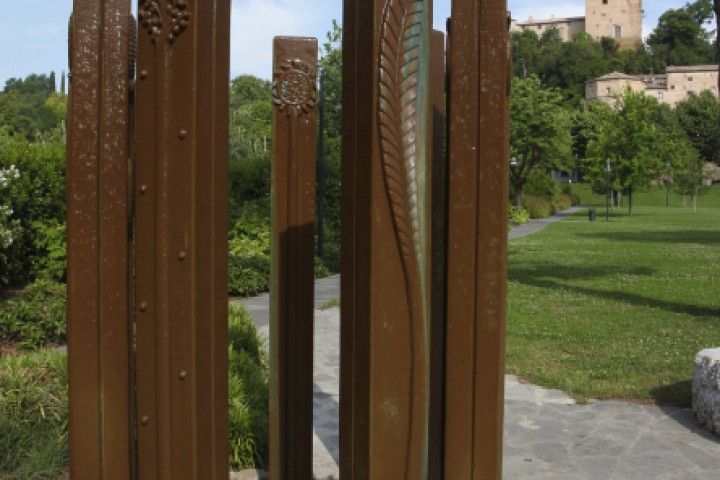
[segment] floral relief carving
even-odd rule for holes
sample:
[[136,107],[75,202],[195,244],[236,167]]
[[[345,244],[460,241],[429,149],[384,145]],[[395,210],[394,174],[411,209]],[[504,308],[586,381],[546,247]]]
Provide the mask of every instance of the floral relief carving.
[[[188,0],[178,0],[171,2],[167,2],[159,0],[141,0],[138,10],[139,19],[141,24],[145,29],[149,36],[154,40],[164,35],[169,43],[173,43],[176,39],[189,25],[191,18],[191,14],[188,10]],[[166,4],[164,8],[162,4]]]
[[273,103],[280,110],[296,116],[308,113],[315,108],[317,97],[317,73],[313,67],[298,59],[294,59],[284,64],[274,73],[273,96]]

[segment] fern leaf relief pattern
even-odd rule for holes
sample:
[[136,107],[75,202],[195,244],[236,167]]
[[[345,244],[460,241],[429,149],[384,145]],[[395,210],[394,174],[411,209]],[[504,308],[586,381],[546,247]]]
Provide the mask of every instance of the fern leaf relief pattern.
[[424,418],[426,405],[423,393],[426,389],[426,332],[425,297],[423,276],[425,244],[423,200],[425,196],[424,186],[425,150],[422,144],[426,135],[422,125],[424,118],[422,111],[424,104],[421,98],[426,73],[423,68],[427,63],[422,61],[424,33],[427,16],[424,2],[415,0],[389,0],[385,3],[380,39],[379,72],[379,132],[383,173],[403,267],[409,314],[410,360],[408,422],[405,478],[420,478],[421,466],[426,434]]

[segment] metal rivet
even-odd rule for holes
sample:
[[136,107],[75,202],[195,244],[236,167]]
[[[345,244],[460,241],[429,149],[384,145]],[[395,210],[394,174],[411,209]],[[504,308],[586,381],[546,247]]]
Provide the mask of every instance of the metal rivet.
[[145,302],[143,302],[139,304],[139,309],[141,312],[145,312],[147,310],[148,304]]
[[142,70],[140,73],[140,77],[141,79],[145,79],[148,75],[148,71],[146,70]]
[[180,381],[181,380],[185,380],[187,378],[188,372],[184,370],[182,370],[179,374]]
[[146,415],[141,418],[141,424],[144,425],[148,425],[149,421],[149,417]]
[[148,189],[147,185],[141,185],[139,189],[140,194],[143,195],[147,193]]
[[180,139],[184,139],[186,138],[188,133],[187,130],[183,130],[185,129],[181,130],[180,129],[179,135],[178,135]]
[[178,255],[179,260],[185,260],[187,257],[187,253],[184,251],[180,251]]

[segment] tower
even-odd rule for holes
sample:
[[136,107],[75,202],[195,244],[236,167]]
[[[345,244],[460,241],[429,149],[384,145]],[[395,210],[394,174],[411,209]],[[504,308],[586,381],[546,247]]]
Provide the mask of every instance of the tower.
[[619,43],[621,49],[631,49],[642,43],[642,0],[586,0],[586,18],[585,29],[588,34],[598,41],[603,37],[610,37]]

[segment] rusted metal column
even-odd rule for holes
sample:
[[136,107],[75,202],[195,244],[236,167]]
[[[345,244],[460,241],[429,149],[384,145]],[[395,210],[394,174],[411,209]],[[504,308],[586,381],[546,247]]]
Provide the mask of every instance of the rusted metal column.
[[270,475],[273,480],[306,480],[312,478],[313,434],[314,260],[316,124],[317,40],[312,38],[277,37],[274,42],[274,91],[272,183],[272,248],[270,338],[271,409],[270,414]]
[[346,0],[344,4],[343,76],[343,187],[341,373],[341,458],[340,475],[343,480],[384,478],[416,480],[428,477],[429,364],[429,292],[430,236],[428,180],[430,176],[429,33],[429,2],[409,0]]
[[507,236],[509,43],[505,0],[453,1],[449,56],[450,84],[448,254],[446,402],[445,478],[456,480],[483,479],[501,479],[502,473],[504,351]]
[[432,115],[432,157],[431,220],[432,224],[431,243],[431,275],[430,378],[430,407],[428,474],[429,479],[442,479],[443,417],[444,388],[445,304],[446,260],[445,251],[447,195],[447,159],[445,147],[446,118],[445,71],[445,36],[442,32],[433,30],[430,37],[431,54],[430,59]]
[[138,463],[140,480],[226,479],[228,475],[227,254],[227,199],[230,0],[141,0],[139,4],[138,79],[136,90],[137,157],[136,176],[136,270]]
[[128,246],[129,230],[128,138],[129,104],[128,62],[130,47],[130,0],[74,0],[74,18],[70,25],[70,63],[72,78],[70,91],[67,171],[68,233],[68,335],[70,465],[72,478],[80,480],[129,479],[132,473],[131,454],[133,445],[131,370],[132,333],[128,302],[130,295],[128,284],[131,256]]

